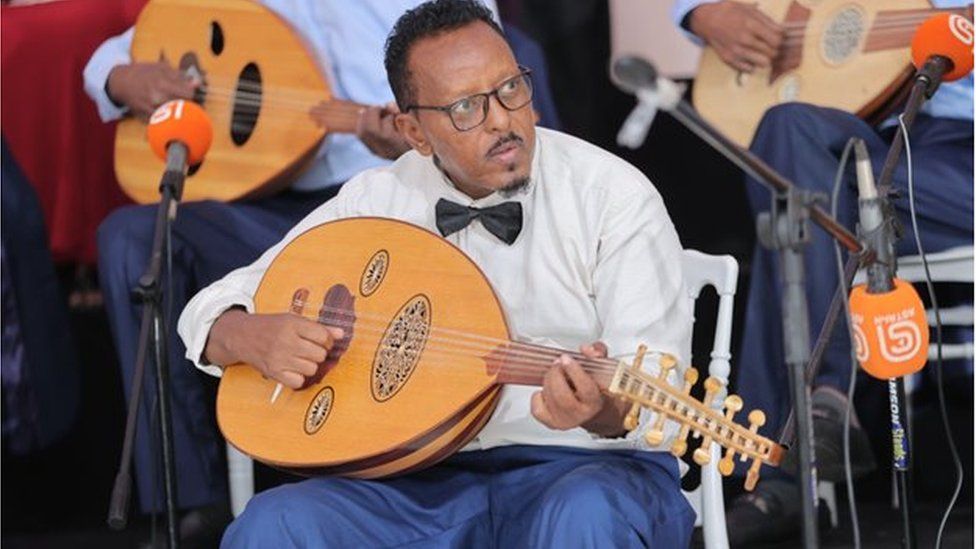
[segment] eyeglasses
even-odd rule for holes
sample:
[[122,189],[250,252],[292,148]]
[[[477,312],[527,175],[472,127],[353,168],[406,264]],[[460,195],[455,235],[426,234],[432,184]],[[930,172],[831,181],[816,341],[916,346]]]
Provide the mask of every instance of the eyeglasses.
[[494,96],[500,105],[510,112],[520,109],[532,101],[532,91],[531,72],[528,68],[520,67],[520,73],[516,76],[510,78],[491,91],[472,95],[458,100],[446,106],[432,106],[410,105],[405,108],[406,112],[413,110],[434,110],[446,113],[457,130],[462,132],[471,130],[481,125],[486,120],[490,105],[490,97]]

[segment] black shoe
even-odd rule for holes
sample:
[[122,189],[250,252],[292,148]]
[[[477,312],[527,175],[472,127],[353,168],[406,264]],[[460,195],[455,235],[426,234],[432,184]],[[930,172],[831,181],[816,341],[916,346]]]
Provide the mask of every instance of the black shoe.
[[[814,436],[814,449],[817,467],[818,479],[833,482],[845,482],[844,437],[844,418],[848,404],[846,395],[831,387],[819,387],[813,392],[811,400]],[[850,458],[852,479],[857,479],[866,475],[876,468],[876,463],[867,434],[861,427],[856,415],[852,413],[850,425]],[[784,458],[782,468],[793,475],[797,475],[798,457],[795,444]]]
[[191,510],[182,517],[179,524],[180,546],[186,549],[208,549],[218,547],[224,531],[233,519],[229,504],[225,502]]
[[[800,488],[793,481],[777,479],[760,481],[754,492],[746,493],[734,499],[726,508],[726,525],[730,547],[752,548],[760,544],[773,543],[799,539],[802,527]],[[825,532],[830,530],[830,514],[825,502],[821,500],[817,508],[818,531]]]
[[726,523],[730,547],[748,547],[757,543],[781,541],[792,537],[800,532],[800,495],[798,486],[789,481],[775,479],[761,481],[753,492],[746,493],[733,500],[726,510]]
[[[180,541],[180,547],[184,549],[209,549],[219,547],[220,541],[224,531],[233,518],[229,505],[225,503],[219,503],[190,510],[184,513],[179,521],[178,530]],[[148,541],[141,545],[139,549],[162,549],[167,547],[165,514],[163,514],[155,536],[155,543]]]

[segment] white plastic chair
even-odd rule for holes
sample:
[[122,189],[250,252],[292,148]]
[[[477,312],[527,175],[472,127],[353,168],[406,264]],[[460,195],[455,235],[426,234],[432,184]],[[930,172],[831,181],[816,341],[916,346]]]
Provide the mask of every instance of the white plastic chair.
[[[716,378],[727,388],[730,369],[730,347],[735,293],[737,288],[738,264],[733,257],[726,255],[719,256],[709,255],[693,250],[685,250],[682,259],[682,266],[686,288],[690,300],[695,301],[704,287],[711,284],[719,295],[718,313],[708,374]],[[706,549],[724,549],[729,546],[727,534],[721,475],[716,467],[721,458],[721,448],[714,443],[711,447],[711,461],[701,469],[701,484],[694,491],[684,493],[697,514],[696,526],[702,526]],[[711,403],[720,403],[725,399],[723,394]]]
[[[933,283],[974,283],[974,248],[970,246],[962,246],[938,252],[926,254]],[[921,255],[898,257],[897,274],[899,278],[915,284],[925,282],[925,271]],[[972,326],[974,313],[971,304],[940,309],[943,326]],[[959,344],[947,344],[942,347],[944,360],[974,357],[973,344],[968,342]],[[934,328],[935,324],[934,312],[928,309],[927,313],[929,325]],[[863,271],[858,271],[854,283],[864,283],[865,275]],[[935,345],[929,348],[929,359],[934,360],[938,354]],[[920,286],[920,291],[925,292]]]
[[[927,258],[933,282],[938,283],[943,282],[974,283],[974,248],[970,246],[962,246],[940,252],[927,254]],[[921,256],[907,256],[898,259],[898,276],[907,281],[917,283],[925,281],[925,271]],[[973,326],[973,307],[968,305],[940,309],[943,326]],[[944,360],[962,358],[972,358],[974,354],[973,343],[967,342],[958,344],[946,344],[942,346]],[[930,310],[927,312],[929,325],[935,327],[934,312]],[[929,360],[935,360],[938,351],[933,345],[929,351]]]
[[232,513],[235,518],[240,515],[247,503],[254,494],[254,472],[252,459],[235,448],[228,442],[226,446],[228,470],[229,491]]

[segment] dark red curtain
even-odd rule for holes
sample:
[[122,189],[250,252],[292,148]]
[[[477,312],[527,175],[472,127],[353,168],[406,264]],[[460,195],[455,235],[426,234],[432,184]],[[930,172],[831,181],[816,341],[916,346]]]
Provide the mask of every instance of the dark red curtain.
[[0,126],[15,159],[37,192],[45,218],[51,250],[55,261],[95,263],[95,232],[102,219],[116,207],[129,202],[120,189],[114,176],[113,161],[114,124],[104,124],[99,120],[95,106],[83,91],[82,72],[88,59],[101,42],[131,26],[146,0],[62,0],[36,5],[0,8]]

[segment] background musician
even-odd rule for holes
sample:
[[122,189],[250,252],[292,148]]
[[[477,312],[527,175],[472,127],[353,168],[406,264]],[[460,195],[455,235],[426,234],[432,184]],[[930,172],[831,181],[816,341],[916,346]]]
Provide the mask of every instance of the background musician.
[[[409,148],[391,124],[394,111],[382,106],[393,101],[381,59],[382,44],[396,19],[407,9],[420,4],[419,0],[328,2],[297,0],[266,0],[264,4],[287,21],[312,48],[337,97],[375,106],[361,113],[357,135],[328,134],[314,161],[286,190],[269,197],[233,203],[211,201],[183,204],[173,226],[172,245],[174,259],[172,275],[164,289],[164,301],[173,304],[167,320],[174,331],[179,311],[194,292],[237,267],[248,264],[285,234],[296,222],[337,193],[343,182],[364,169],[384,165]],[[224,444],[213,419],[213,390],[183,358],[185,351],[179,338],[171,337],[170,344],[173,425],[179,508],[192,511],[181,524],[185,541],[218,536],[230,518],[223,458]],[[104,220],[98,234],[100,280],[127,394],[131,390],[142,307],[129,297],[146,267],[150,253],[156,205],[123,207]],[[145,118],[161,103],[172,98],[192,98],[196,85],[165,61],[154,63],[132,63],[129,53],[133,35],[132,29],[100,45],[85,69],[85,87],[106,122],[128,114]],[[143,511],[161,510],[163,489],[153,467],[158,454],[151,443],[153,430],[147,412],[140,415],[135,454],[139,501]],[[547,75],[540,50],[515,28],[506,29],[522,61],[536,70],[542,84]],[[543,85],[538,106],[542,124],[559,125],[547,87]],[[154,372],[149,368],[144,402],[149,407],[153,401]],[[247,45],[226,44],[227,48]]]
[[[628,352],[640,342],[687,359],[690,347],[691,313],[680,270],[681,245],[658,192],[637,169],[604,151],[567,135],[533,126],[531,76],[516,61],[487,10],[469,0],[438,0],[404,14],[386,43],[386,68],[400,111],[395,124],[413,148],[389,167],[367,170],[349,182],[336,197],[311,214],[252,265],[233,272],[195,296],[179,320],[189,357],[210,373],[251,364],[267,376],[295,389],[315,370],[342,332],[293,315],[252,315],[254,291],[271,261],[287,243],[309,228],[331,220],[359,216],[393,217],[439,233],[466,253],[481,268],[502,302],[516,340],[549,342],[562,348],[580,348],[588,356]],[[494,415],[465,451],[428,470],[378,482],[322,476],[259,494],[223,537],[227,547],[310,546],[395,546],[411,544],[433,547],[484,545],[504,547],[633,546],[686,547],[694,516],[679,490],[677,460],[668,454],[641,450],[646,420],[629,435],[620,427],[626,408],[603,393],[577,362],[563,356],[548,370],[542,390],[516,385],[506,385]],[[479,216],[497,216],[492,224],[468,217],[461,223],[445,214],[450,206],[480,208]]]
[[[973,74],[959,81],[944,84],[925,106],[910,130],[919,228],[926,253],[973,244]],[[771,108],[764,116],[749,149],[797,185],[830,195],[841,152],[850,136],[866,140],[876,175],[880,172],[897,125],[893,118],[874,128],[851,113],[792,102]],[[738,374],[739,393],[769,413],[771,432],[778,432],[789,413],[788,378],[783,356],[780,299],[781,286],[777,255],[757,243],[754,250]],[[713,47],[726,63],[745,73],[770,64],[782,39],[783,29],[752,5],[726,0],[719,2],[678,0],[674,12],[676,23]],[[816,454],[820,479],[843,482],[843,419],[848,406],[846,395],[851,365],[847,328],[840,322],[814,384],[813,407]],[[741,497],[728,507],[727,518],[731,543],[742,545],[784,537],[799,529],[799,488],[780,472],[770,472],[755,492]],[[815,340],[838,282],[831,238],[816,228],[806,249],[806,284],[810,316],[811,340]],[[917,255],[908,214],[907,173],[903,159],[892,183],[900,197],[893,201],[905,231],[896,248],[899,255]],[[851,458],[855,478],[869,472],[875,465],[868,438],[854,415],[852,419]],[[857,212],[857,192],[851,164],[838,204],[839,221],[853,229]],[[770,209],[770,191],[754,180],[745,186],[754,215]],[[959,7],[968,3],[944,0],[933,2],[936,7]],[[973,373],[970,363],[960,374]],[[844,93],[842,82],[837,93]]]

